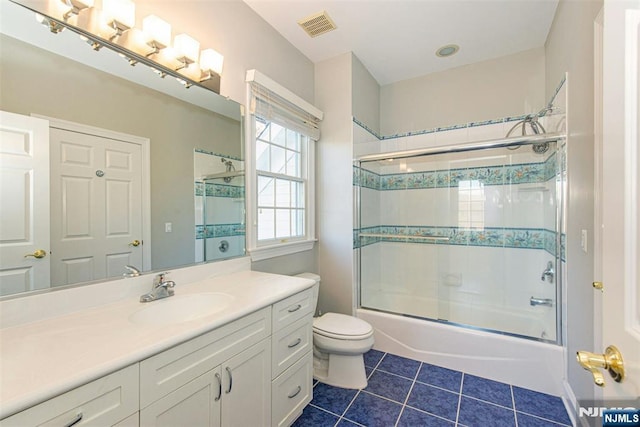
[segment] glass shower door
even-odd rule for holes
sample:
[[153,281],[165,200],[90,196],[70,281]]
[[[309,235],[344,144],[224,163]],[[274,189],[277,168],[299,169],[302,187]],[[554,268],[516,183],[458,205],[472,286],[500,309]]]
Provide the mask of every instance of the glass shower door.
[[355,234],[355,247],[359,249],[361,307],[546,340],[556,341],[557,276],[558,250],[558,182],[562,177],[557,143],[549,143],[545,148],[534,151],[530,145],[497,148],[360,163],[355,170],[359,196],[359,227]]

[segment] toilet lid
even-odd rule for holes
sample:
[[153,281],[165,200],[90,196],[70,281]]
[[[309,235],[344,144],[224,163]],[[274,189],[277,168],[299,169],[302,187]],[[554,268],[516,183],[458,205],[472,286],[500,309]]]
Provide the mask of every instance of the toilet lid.
[[342,314],[332,313],[327,313],[313,320],[313,326],[314,331],[323,335],[330,336],[363,337],[372,334],[372,329],[371,325],[364,321],[355,317]]

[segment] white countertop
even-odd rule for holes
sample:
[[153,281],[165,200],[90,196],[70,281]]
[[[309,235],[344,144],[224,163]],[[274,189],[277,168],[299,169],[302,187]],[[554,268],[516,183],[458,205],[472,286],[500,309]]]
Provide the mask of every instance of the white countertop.
[[208,316],[189,321],[167,325],[144,325],[131,323],[129,316],[138,310],[152,304],[162,304],[163,300],[143,304],[139,302],[139,296],[129,297],[100,306],[85,309],[54,317],[0,329],[0,419],[8,416],[86,383],[137,362],[173,346],[209,331],[310,287],[314,284],[313,280],[249,271],[235,273],[211,278],[188,284],[176,283],[175,296],[207,292],[221,292],[235,297],[224,310]]

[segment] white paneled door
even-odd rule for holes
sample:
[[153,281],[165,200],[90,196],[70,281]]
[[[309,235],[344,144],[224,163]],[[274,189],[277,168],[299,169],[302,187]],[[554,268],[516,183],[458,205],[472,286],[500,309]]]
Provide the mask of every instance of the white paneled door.
[[143,199],[142,194],[143,158],[141,145],[103,136],[57,128],[52,125],[50,133],[51,147],[51,222],[52,253],[51,258],[51,281],[54,286],[118,276],[125,272],[124,266],[129,264],[143,269]]
[[49,287],[49,137],[49,123],[45,120],[0,111],[0,296]]
[[[615,382],[605,371],[604,376],[604,398],[611,402],[626,400],[632,401],[640,395],[640,162],[640,0],[619,1],[605,0],[604,5],[603,96],[603,196],[602,201],[603,223],[603,249],[602,338],[603,346],[613,345],[619,349],[624,362],[625,375],[621,382]],[[604,349],[595,349],[598,353]]]

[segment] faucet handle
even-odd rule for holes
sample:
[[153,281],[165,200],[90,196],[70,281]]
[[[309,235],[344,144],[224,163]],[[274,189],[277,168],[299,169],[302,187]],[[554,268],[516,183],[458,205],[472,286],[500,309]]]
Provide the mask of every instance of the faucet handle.
[[157,273],[154,279],[154,287],[156,287],[165,282],[165,276],[171,273],[167,271],[168,272],[165,272]]

